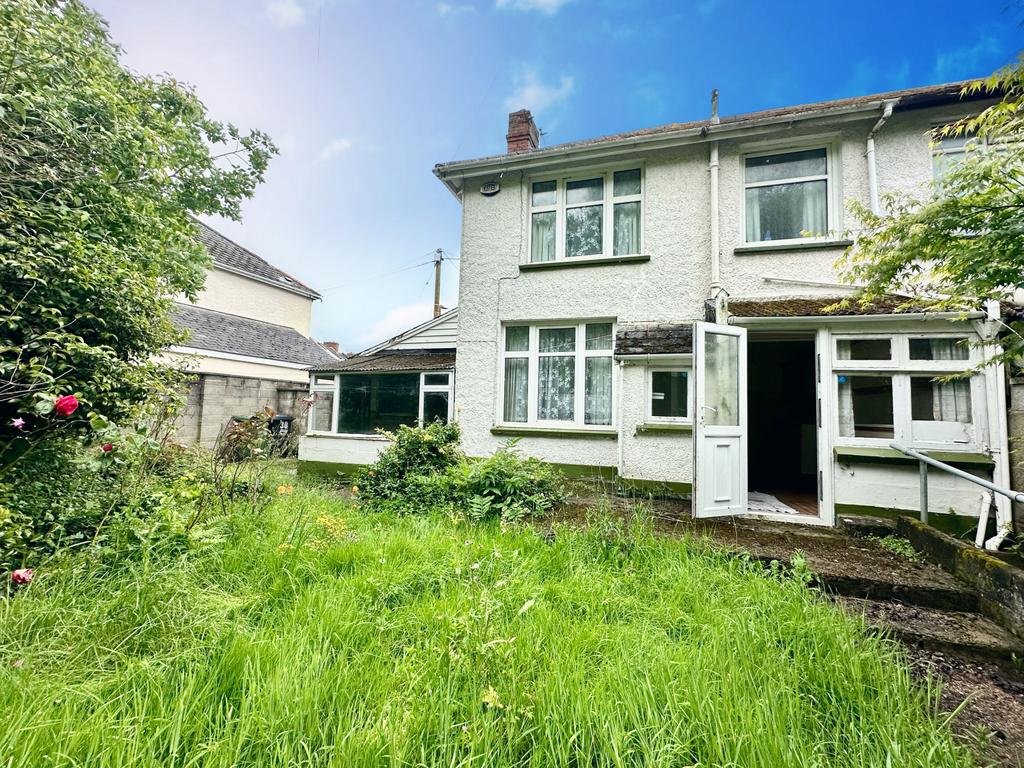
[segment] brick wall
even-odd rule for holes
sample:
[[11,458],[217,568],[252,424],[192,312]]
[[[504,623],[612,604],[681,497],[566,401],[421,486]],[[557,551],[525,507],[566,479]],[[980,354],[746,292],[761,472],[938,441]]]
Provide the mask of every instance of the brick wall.
[[292,429],[304,434],[306,426],[303,409],[297,401],[309,392],[306,386],[287,381],[209,374],[201,374],[190,384],[185,408],[179,416],[175,436],[178,441],[187,444],[198,444],[208,448],[213,447],[224,428],[234,416],[247,417],[267,407],[282,415],[293,415]]

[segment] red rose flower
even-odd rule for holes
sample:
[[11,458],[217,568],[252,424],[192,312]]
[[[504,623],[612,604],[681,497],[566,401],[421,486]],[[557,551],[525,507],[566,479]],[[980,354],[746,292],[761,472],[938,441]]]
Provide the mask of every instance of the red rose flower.
[[32,581],[34,574],[32,569],[25,568],[14,570],[11,574],[11,579],[14,584],[19,585],[27,585]]
[[108,453],[112,451],[114,447],[112,443],[108,443],[101,446],[101,449],[103,453]]
[[69,416],[79,407],[79,402],[74,395],[67,395],[57,398],[54,404],[54,411],[61,416]]

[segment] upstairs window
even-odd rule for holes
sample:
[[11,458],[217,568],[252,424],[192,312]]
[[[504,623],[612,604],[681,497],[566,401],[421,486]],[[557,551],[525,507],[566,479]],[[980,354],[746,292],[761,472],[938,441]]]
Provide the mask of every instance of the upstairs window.
[[985,150],[987,146],[984,139],[968,134],[941,136],[937,129],[933,131],[932,148],[933,179],[940,183],[950,171],[964,159],[969,151]]
[[640,255],[642,249],[641,226],[642,202],[642,172],[639,168],[570,178],[533,181],[530,187],[530,262],[547,262],[569,258]]
[[744,160],[745,228],[745,241],[749,243],[796,240],[808,237],[824,237],[830,228],[829,161],[828,148],[818,148],[747,156]]

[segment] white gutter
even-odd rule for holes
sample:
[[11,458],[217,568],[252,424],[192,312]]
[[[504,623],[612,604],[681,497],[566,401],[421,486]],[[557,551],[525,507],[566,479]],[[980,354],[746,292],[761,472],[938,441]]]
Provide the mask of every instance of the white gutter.
[[883,111],[881,116],[869,132],[866,143],[866,151],[868,178],[869,198],[872,212],[876,215],[880,215],[881,209],[878,190],[877,174],[874,137],[881,129],[887,120],[892,114],[894,106],[898,103],[898,99],[883,101]]
[[957,312],[917,312],[864,315],[838,315],[834,316],[826,315],[779,317],[771,317],[757,316],[752,317],[732,316],[728,319],[728,324],[745,325],[751,325],[827,323],[868,322],[889,322],[905,320],[960,320],[977,319],[985,316],[984,312],[973,311],[965,313]]

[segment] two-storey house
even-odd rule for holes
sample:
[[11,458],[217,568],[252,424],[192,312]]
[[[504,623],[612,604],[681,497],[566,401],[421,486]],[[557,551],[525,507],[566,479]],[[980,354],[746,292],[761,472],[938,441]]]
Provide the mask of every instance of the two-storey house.
[[[543,148],[529,111],[510,114],[506,154],[437,165],[434,173],[460,202],[463,216],[454,408],[470,455],[487,455],[515,436],[521,450],[580,473],[617,477],[622,484],[692,495],[694,515],[755,514],[770,518],[831,526],[842,512],[918,508],[918,465],[889,446],[894,442],[933,451],[936,457],[1009,486],[1004,372],[994,365],[968,378],[941,379],[976,364],[985,350],[975,342],[995,338],[997,309],[980,307],[966,316],[898,311],[899,299],[827,312],[827,308],[856,291],[837,277],[835,266],[858,226],[844,204],[853,198],[877,210],[887,192],[929,194],[937,174],[962,151],[962,142],[934,146],[930,130],[984,106],[961,97],[958,83],[671,125]],[[1008,506],[967,481],[934,472],[930,486],[930,512],[975,515],[995,503],[1000,523],[1009,522]],[[318,434],[337,432],[336,421]]]

